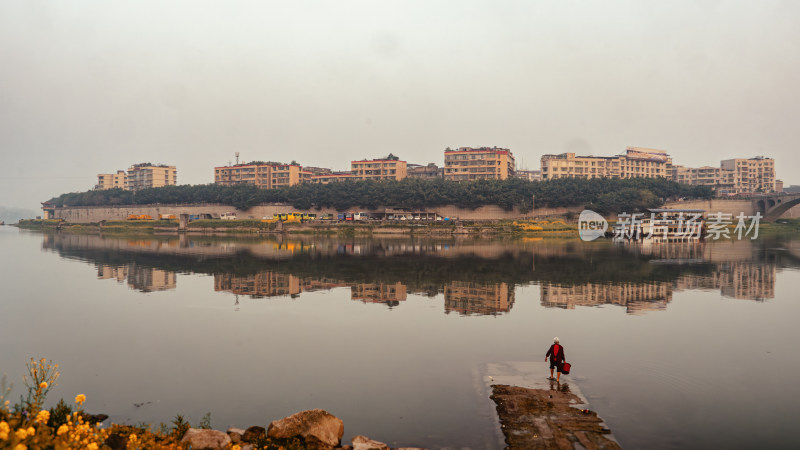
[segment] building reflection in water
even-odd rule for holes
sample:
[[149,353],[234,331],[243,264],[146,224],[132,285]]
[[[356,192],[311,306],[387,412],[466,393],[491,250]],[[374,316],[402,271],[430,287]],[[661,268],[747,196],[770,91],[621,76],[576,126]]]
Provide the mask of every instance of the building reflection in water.
[[315,237],[288,240],[283,238],[235,239],[184,236],[125,239],[93,235],[43,235],[43,248],[57,252],[63,257],[83,260],[95,264],[99,279],[115,279],[142,293],[176,289],[176,272],[214,274],[214,290],[258,298],[288,296],[297,298],[301,293],[349,287],[351,300],[397,307],[411,294],[444,298],[444,312],[465,315],[496,315],[510,312],[514,304],[516,285],[538,284],[540,288],[540,303],[546,307],[572,309],[578,306],[618,305],[632,315],[665,309],[676,292],[690,290],[717,290],[723,297],[762,301],[775,296],[776,273],[782,267],[800,267],[800,254],[792,241],[758,245],[748,241],[727,245],[605,245],[588,246],[572,241],[494,241],[478,240],[350,239]]
[[774,298],[777,267],[773,264],[766,264],[760,265],[744,262],[727,262],[719,265],[712,275],[707,277],[688,275],[680,277],[675,283],[676,290],[705,289],[720,290],[721,295],[731,298],[761,301]]
[[666,309],[666,305],[672,298],[672,286],[668,283],[643,283],[635,284],[631,283],[617,284],[589,283],[579,285],[563,286],[550,283],[545,283],[540,286],[540,297],[542,306],[573,309],[577,306],[595,306],[608,304],[626,307],[628,313],[639,314],[649,311]]
[[[365,303],[385,304],[390,307],[398,306],[401,302],[406,300],[409,292],[408,286],[401,282],[389,283],[348,283],[336,280],[297,277],[292,275],[272,272],[262,272],[254,275],[238,276],[231,274],[215,274],[215,291],[225,291],[254,298],[289,296],[295,297],[305,291],[325,290],[340,287],[350,287],[351,299]],[[514,286],[507,283],[479,283],[454,281],[437,290],[444,293],[445,313],[455,312],[462,315],[493,315],[510,311],[514,301]],[[429,291],[419,293],[429,295]]]
[[120,266],[100,265],[97,267],[98,279],[114,279],[121,283],[127,280],[127,283],[130,288],[142,292],[151,292],[175,289],[177,285],[175,272],[158,269],[150,267],[143,267],[131,262],[130,264]]
[[504,282],[498,283],[481,283],[458,281],[453,281],[446,285],[444,289],[445,313],[456,312],[462,315],[492,315],[510,311],[514,301],[515,291],[514,286]]
[[407,297],[407,287],[403,284],[398,282],[396,283],[359,283],[351,286],[351,300],[359,300],[364,303],[382,303],[391,307],[399,305],[399,301],[405,301]]
[[628,314],[639,314],[649,311],[664,310],[672,298],[673,292],[689,290],[718,290],[723,297],[761,301],[774,297],[776,275],[777,267],[773,264],[754,264],[746,262],[726,262],[716,266],[710,275],[685,274],[670,282],[636,283],[589,283],[567,286],[550,283],[541,283],[540,296],[542,306],[573,309],[577,306],[595,306],[609,304],[626,307]]

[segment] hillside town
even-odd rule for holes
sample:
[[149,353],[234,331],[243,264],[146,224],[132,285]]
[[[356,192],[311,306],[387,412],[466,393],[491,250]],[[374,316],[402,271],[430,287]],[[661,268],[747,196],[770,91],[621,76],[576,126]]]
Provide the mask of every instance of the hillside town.
[[[634,178],[662,178],[689,185],[709,186],[718,197],[779,193],[784,191],[783,181],[777,179],[774,159],[762,156],[721,160],[719,166],[688,167],[674,163],[667,151],[640,147],[627,147],[624,153],[610,156],[578,156],[574,153],[548,154],[542,156],[539,170],[519,169],[511,149],[495,147],[463,147],[452,149],[448,147],[443,151],[443,167],[433,162],[425,164],[411,163],[391,153],[381,158],[350,160],[350,170],[342,171],[324,167],[269,161],[239,162],[239,152],[235,153],[237,162],[213,168],[214,183],[220,185],[254,185],[264,189],[272,189],[305,183],[326,184],[350,180],[401,180],[406,178],[441,179],[458,182],[485,179],[505,180],[511,178],[530,180],[550,180],[562,178],[592,179],[597,178],[627,179]],[[101,190],[118,188],[131,191],[177,184],[177,170],[175,166],[160,164],[140,163],[114,173],[98,174],[94,189]]]

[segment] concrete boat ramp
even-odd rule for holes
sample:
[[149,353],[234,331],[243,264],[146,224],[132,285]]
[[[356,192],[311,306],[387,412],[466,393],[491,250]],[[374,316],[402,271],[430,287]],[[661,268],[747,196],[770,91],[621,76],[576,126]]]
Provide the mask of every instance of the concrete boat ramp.
[[477,388],[493,400],[500,426],[498,432],[499,445],[512,449],[621,449],[620,445],[600,418],[590,407],[587,401],[569,375],[562,375],[560,383],[548,380],[549,364],[545,362],[522,361],[490,363],[483,367]]

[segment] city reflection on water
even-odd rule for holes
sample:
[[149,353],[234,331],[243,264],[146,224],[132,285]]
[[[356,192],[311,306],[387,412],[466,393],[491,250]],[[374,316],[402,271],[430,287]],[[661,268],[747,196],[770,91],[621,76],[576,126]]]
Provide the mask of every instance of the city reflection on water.
[[116,237],[107,235],[43,234],[3,228],[0,232],[0,283],[3,287],[0,341],[13,343],[0,352],[0,369],[13,378],[31,356],[52,358],[65,369],[53,402],[84,392],[89,410],[106,413],[117,423],[163,422],[180,412],[196,421],[211,410],[215,428],[257,426],[304,409],[325,408],[345,421],[345,442],[358,433],[398,446],[500,448],[494,404],[482,387],[481,372],[490,363],[541,360],[554,335],[561,338],[574,369],[567,379],[581,390],[625,448],[690,448],[779,447],[795,438],[794,399],[800,397],[800,365],[797,291],[800,281],[800,239],[762,236],[757,240],[660,245],[624,244],[573,239],[477,239],[410,237],[278,236],[256,237],[170,236]]
[[198,273],[214,275],[214,290],[253,298],[300,297],[303,293],[349,287],[352,300],[398,307],[411,293],[432,297],[443,293],[445,313],[465,315],[493,315],[509,313],[514,306],[516,286],[538,284],[541,304],[546,307],[573,309],[579,306],[617,305],[631,315],[666,309],[675,292],[690,290],[713,290],[728,298],[762,301],[774,297],[777,269],[796,266],[800,258],[792,242],[695,243],[662,245],[613,244],[600,242],[587,245],[568,240],[522,241],[442,240],[428,239],[310,238],[224,239],[186,236],[127,239],[91,235],[45,234],[42,246],[65,257],[89,261],[97,267],[98,279],[115,279],[143,293],[177,288],[176,273]]

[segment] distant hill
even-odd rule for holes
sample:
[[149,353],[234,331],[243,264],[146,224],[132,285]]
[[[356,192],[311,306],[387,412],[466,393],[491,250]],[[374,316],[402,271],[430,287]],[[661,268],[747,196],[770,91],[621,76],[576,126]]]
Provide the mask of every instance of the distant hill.
[[26,209],[0,206],[0,220],[8,224],[17,223],[21,219],[27,219],[34,218],[38,215],[42,214],[35,211]]

